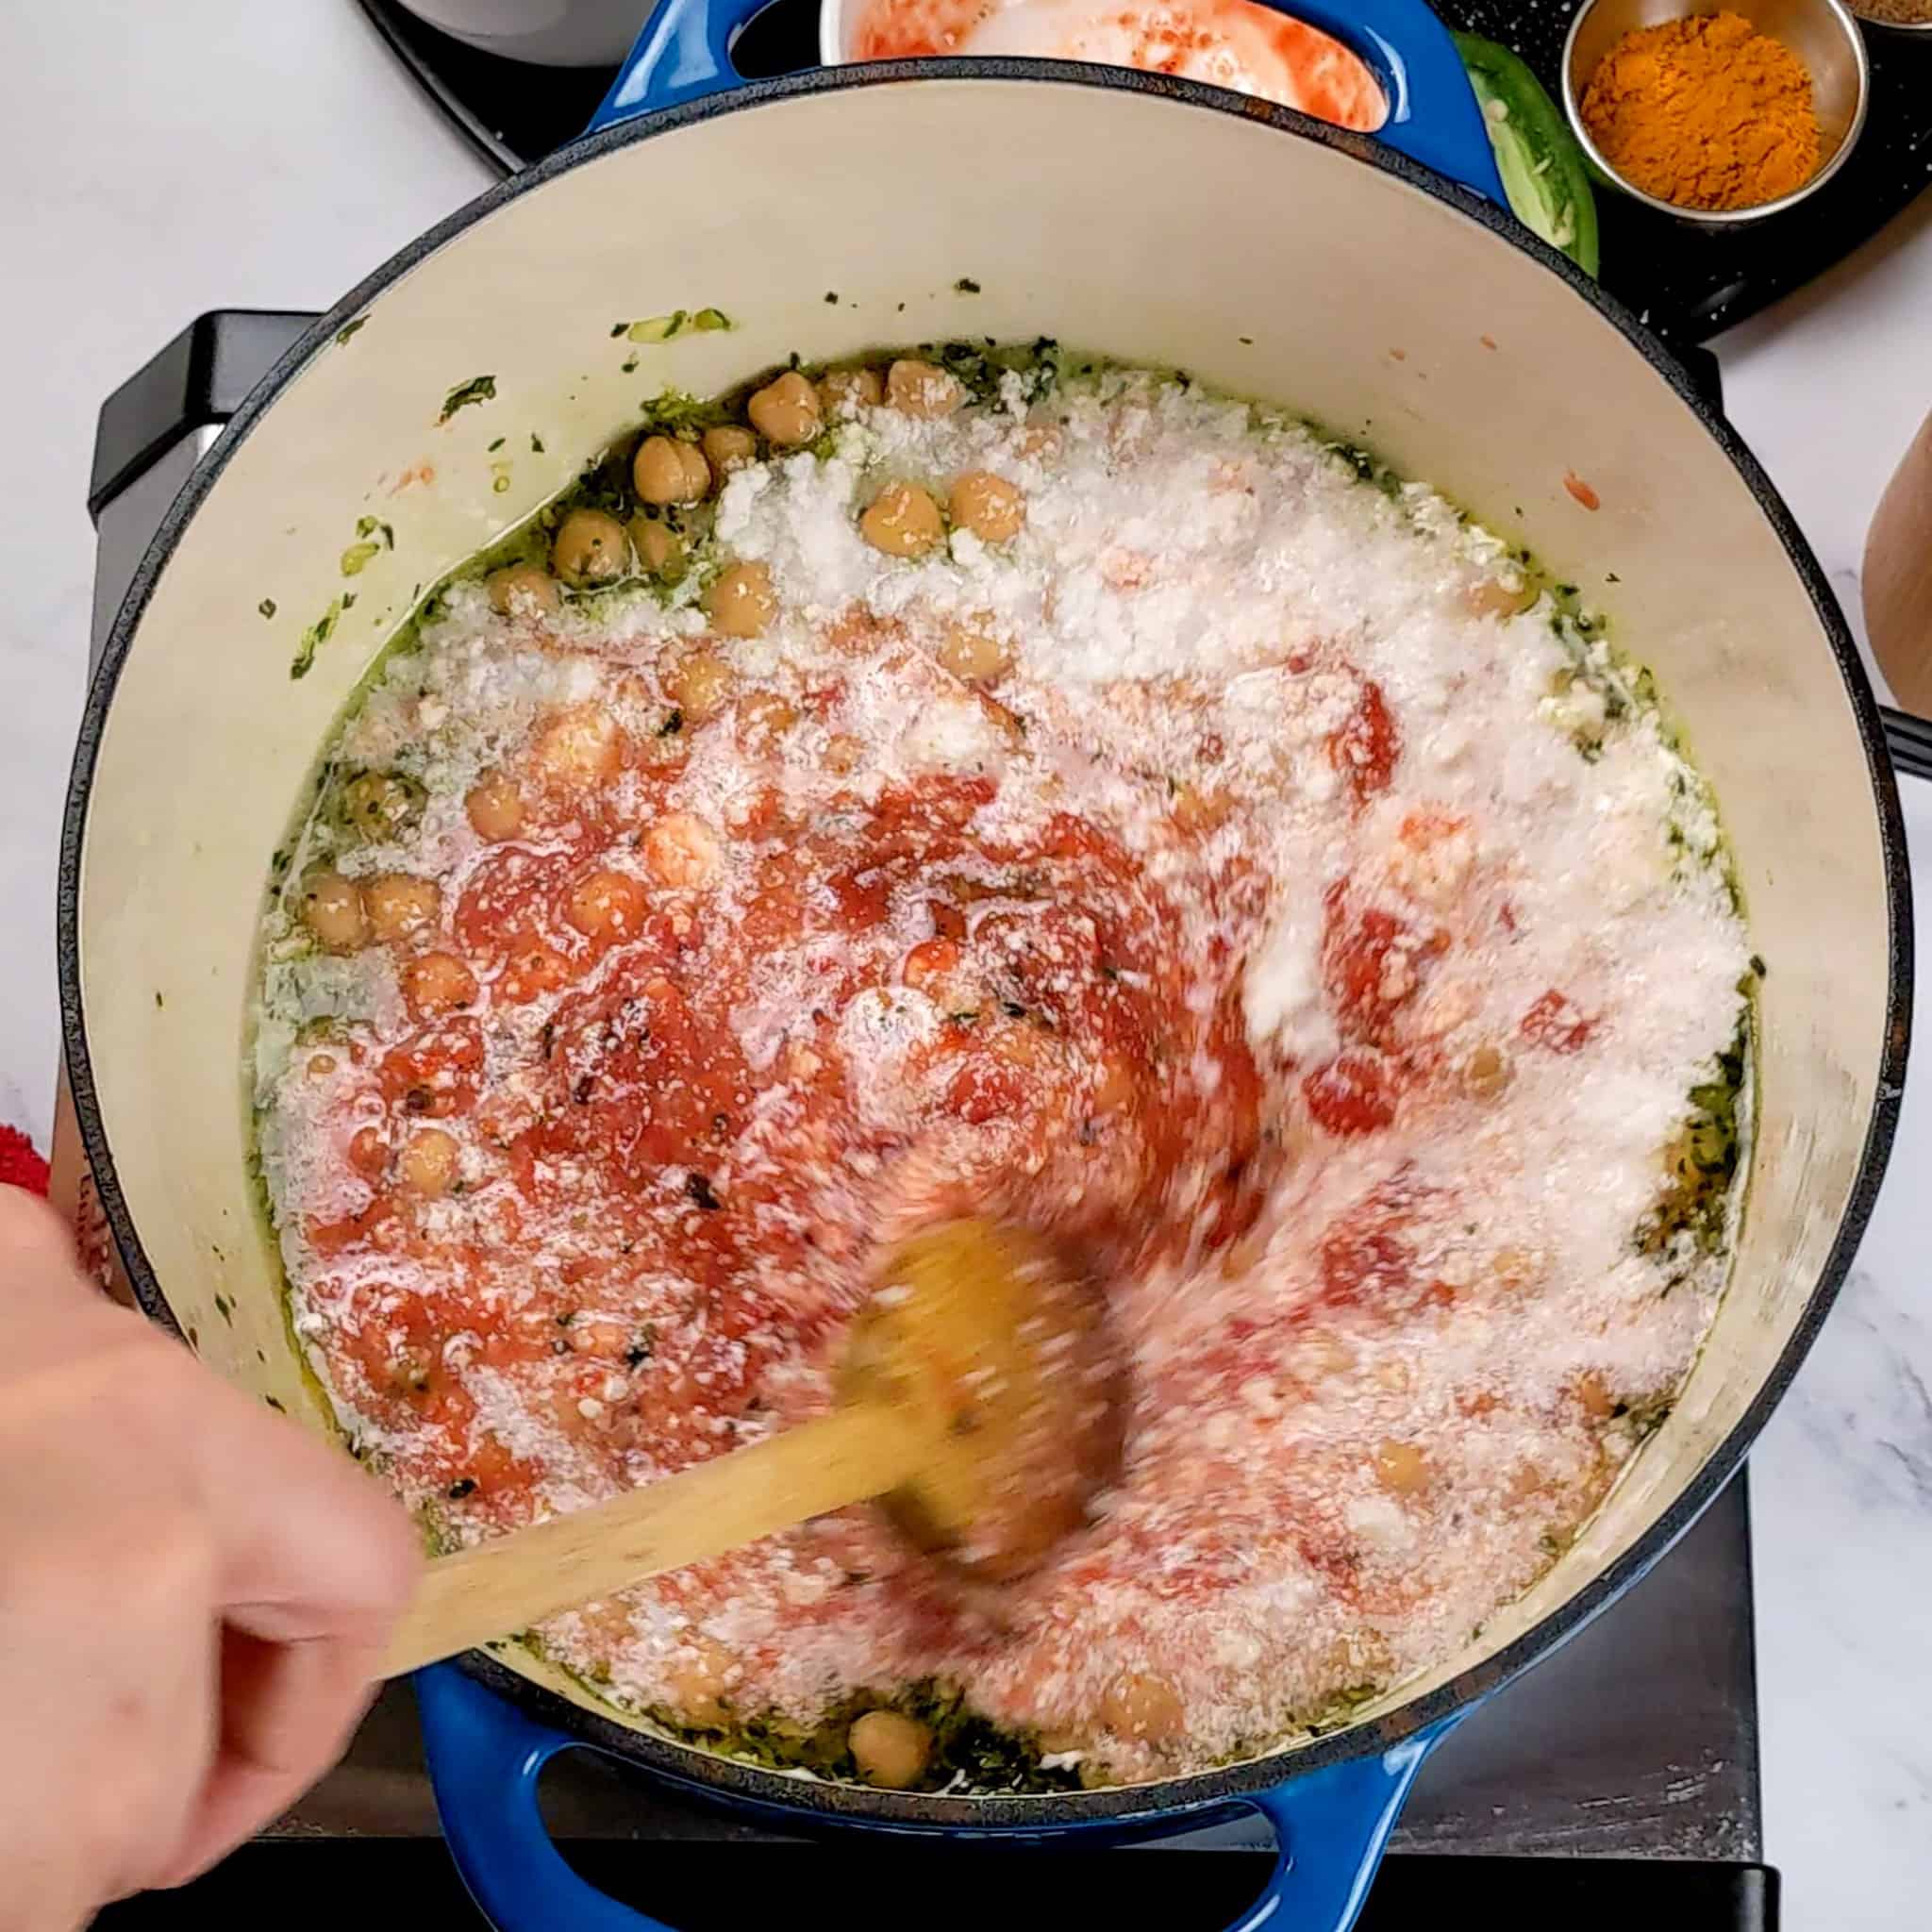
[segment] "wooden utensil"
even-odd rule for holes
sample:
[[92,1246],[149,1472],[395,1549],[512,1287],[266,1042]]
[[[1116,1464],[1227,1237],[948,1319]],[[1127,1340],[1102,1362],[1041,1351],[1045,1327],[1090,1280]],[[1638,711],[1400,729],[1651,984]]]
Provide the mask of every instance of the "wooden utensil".
[[1899,705],[1922,717],[1932,714],[1932,416],[1928,416],[1890,480],[1869,529],[1861,571],[1861,590],[1868,638],[1874,657]]
[[822,1513],[877,1497],[893,1524],[922,1549],[982,1581],[1003,1582],[1033,1569],[1083,1518],[1091,1496],[1116,1474],[1122,1450],[1124,1380],[1095,1284],[1063,1250],[1019,1227],[967,1218],[928,1228],[890,1251],[872,1299],[854,1323],[829,1415],[596,1507],[537,1524],[435,1561],[391,1641],[384,1671],[397,1675],[657,1574],[721,1553]]

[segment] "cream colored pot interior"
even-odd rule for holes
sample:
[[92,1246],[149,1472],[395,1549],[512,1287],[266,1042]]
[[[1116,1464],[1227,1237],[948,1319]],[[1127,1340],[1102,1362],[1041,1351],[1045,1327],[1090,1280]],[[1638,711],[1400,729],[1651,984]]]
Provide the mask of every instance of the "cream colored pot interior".
[[[1725,806],[1767,976],[1757,1173],[1735,1284],[1686,1396],[1581,1545],[1524,1603],[1486,1624],[1480,1656],[1497,1652],[1580,1589],[1676,1499],[1755,1397],[1805,1309],[1856,1179],[1882,1058],[1888,973],[1887,882],[1865,759],[1840,675],[1803,583],[1738,472],[1633,345],[1554,274],[1452,208],[1368,165],[1242,114],[1064,80],[958,77],[782,98],[617,148],[508,201],[399,276],[346,341],[325,345],[235,448],[158,580],[107,720],[86,826],[80,923],[85,1019],[106,1136],[146,1257],[200,1352],[236,1381],[315,1419],[281,1316],[275,1266],[255,1221],[241,1066],[254,934],[270,866],[321,741],[415,593],[552,495],[665,384],[707,393],[784,360],[957,334],[1058,338],[1304,409],[1444,489],[1602,599],[1619,638],[1657,670]],[[738,326],[640,347],[612,325],[707,305]],[[302,681],[289,675],[302,632],[348,590],[356,595]],[[395,544],[346,579],[340,562],[364,515],[391,525]],[[487,375],[495,395],[439,420],[448,391]]]

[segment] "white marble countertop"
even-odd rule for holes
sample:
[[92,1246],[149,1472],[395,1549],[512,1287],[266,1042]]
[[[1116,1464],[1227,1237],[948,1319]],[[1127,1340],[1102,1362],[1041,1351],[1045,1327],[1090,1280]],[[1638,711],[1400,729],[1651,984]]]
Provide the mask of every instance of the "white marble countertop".
[[[9,80],[0,129],[0,175],[9,183],[0,363],[11,373],[4,476],[12,560],[0,611],[0,1112],[46,1142],[57,1057],[52,918],[58,822],[85,660],[93,550],[85,505],[94,414],[103,397],[196,313],[218,305],[318,308],[491,178],[484,165],[424,102],[349,0],[300,0],[242,10],[230,0],[173,0],[164,8],[71,0],[0,8],[0,70]],[[1924,1923],[1932,1871],[1932,1308],[1924,1291],[1932,1224],[1923,1175],[1932,1171],[1932,1058],[1921,1055],[1888,1185],[1838,1311],[1753,1459],[1767,1855],[1785,1873],[1787,1926],[1850,1932]],[[1784,492],[1854,617],[1863,533],[1879,492],[1932,397],[1932,195],[1829,276],[1720,341],[1730,412]],[[1932,908],[1932,787],[1906,787],[1920,903]]]

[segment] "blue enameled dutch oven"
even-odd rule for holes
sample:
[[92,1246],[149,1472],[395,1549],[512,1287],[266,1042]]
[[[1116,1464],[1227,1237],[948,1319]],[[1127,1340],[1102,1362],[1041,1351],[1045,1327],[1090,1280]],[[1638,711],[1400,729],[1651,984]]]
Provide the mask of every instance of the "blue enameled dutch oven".
[[[1658,1558],[1735,1469],[1807,1348],[1847,1266],[1890,1144],[1909,1011],[1908,907],[1896,796],[1870,690],[1818,568],[1762,473],[1656,338],[1505,213],[1481,123],[1448,37],[1418,0],[1307,0],[1296,10],[1355,48],[1382,82],[1391,113],[1374,140],[1219,91],[1139,74],[1041,62],[920,61],[738,85],[729,47],[755,0],[663,0],[588,135],[460,211],[357,288],[270,375],[170,512],[120,614],[86,717],[67,822],[60,932],[70,1074],[104,1202],[141,1297],[237,1382],[327,1427],[284,1321],[275,1256],[257,1231],[237,1079],[262,881],[328,726],[420,591],[546,501],[663,386],[715,393],[775,364],[964,334],[1064,341],[1300,408],[1446,491],[1601,596],[1620,637],[1656,671],[1724,807],[1764,979],[1755,1171],[1729,1296],[1678,1404],[1572,1551],[1441,1670],[1381,1697],[1344,1730],[1203,1774],[1126,1789],[995,1797],[888,1792],[778,1774],[622,1721],[580,1686],[523,1651],[475,1656],[419,1679],[429,1759],[451,1846],[476,1898],[505,1932],[641,1924],[571,1873],[545,1837],[535,1795],[540,1766],[561,1749],[593,1749],[774,1824],[1006,1840],[1125,1840],[1257,1809],[1279,1834],[1275,1875],[1243,1924],[1337,1929],[1352,1922],[1415,1772],[1450,1724],[1597,1613]],[[735,326],[635,343],[613,322],[718,308]],[[393,527],[346,594],[339,561],[358,515]],[[157,783],[155,746],[195,746]]]

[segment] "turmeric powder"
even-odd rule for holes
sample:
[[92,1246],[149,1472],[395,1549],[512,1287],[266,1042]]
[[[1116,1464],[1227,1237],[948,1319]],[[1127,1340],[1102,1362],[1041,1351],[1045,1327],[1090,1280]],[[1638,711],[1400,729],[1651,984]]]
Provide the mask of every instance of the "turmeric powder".
[[1821,165],[1821,140],[1808,71],[1792,50],[1725,10],[1635,29],[1624,35],[1596,66],[1580,104],[1584,123],[1602,158],[1635,189],[1682,208],[1717,210],[1756,207],[1794,192]]

